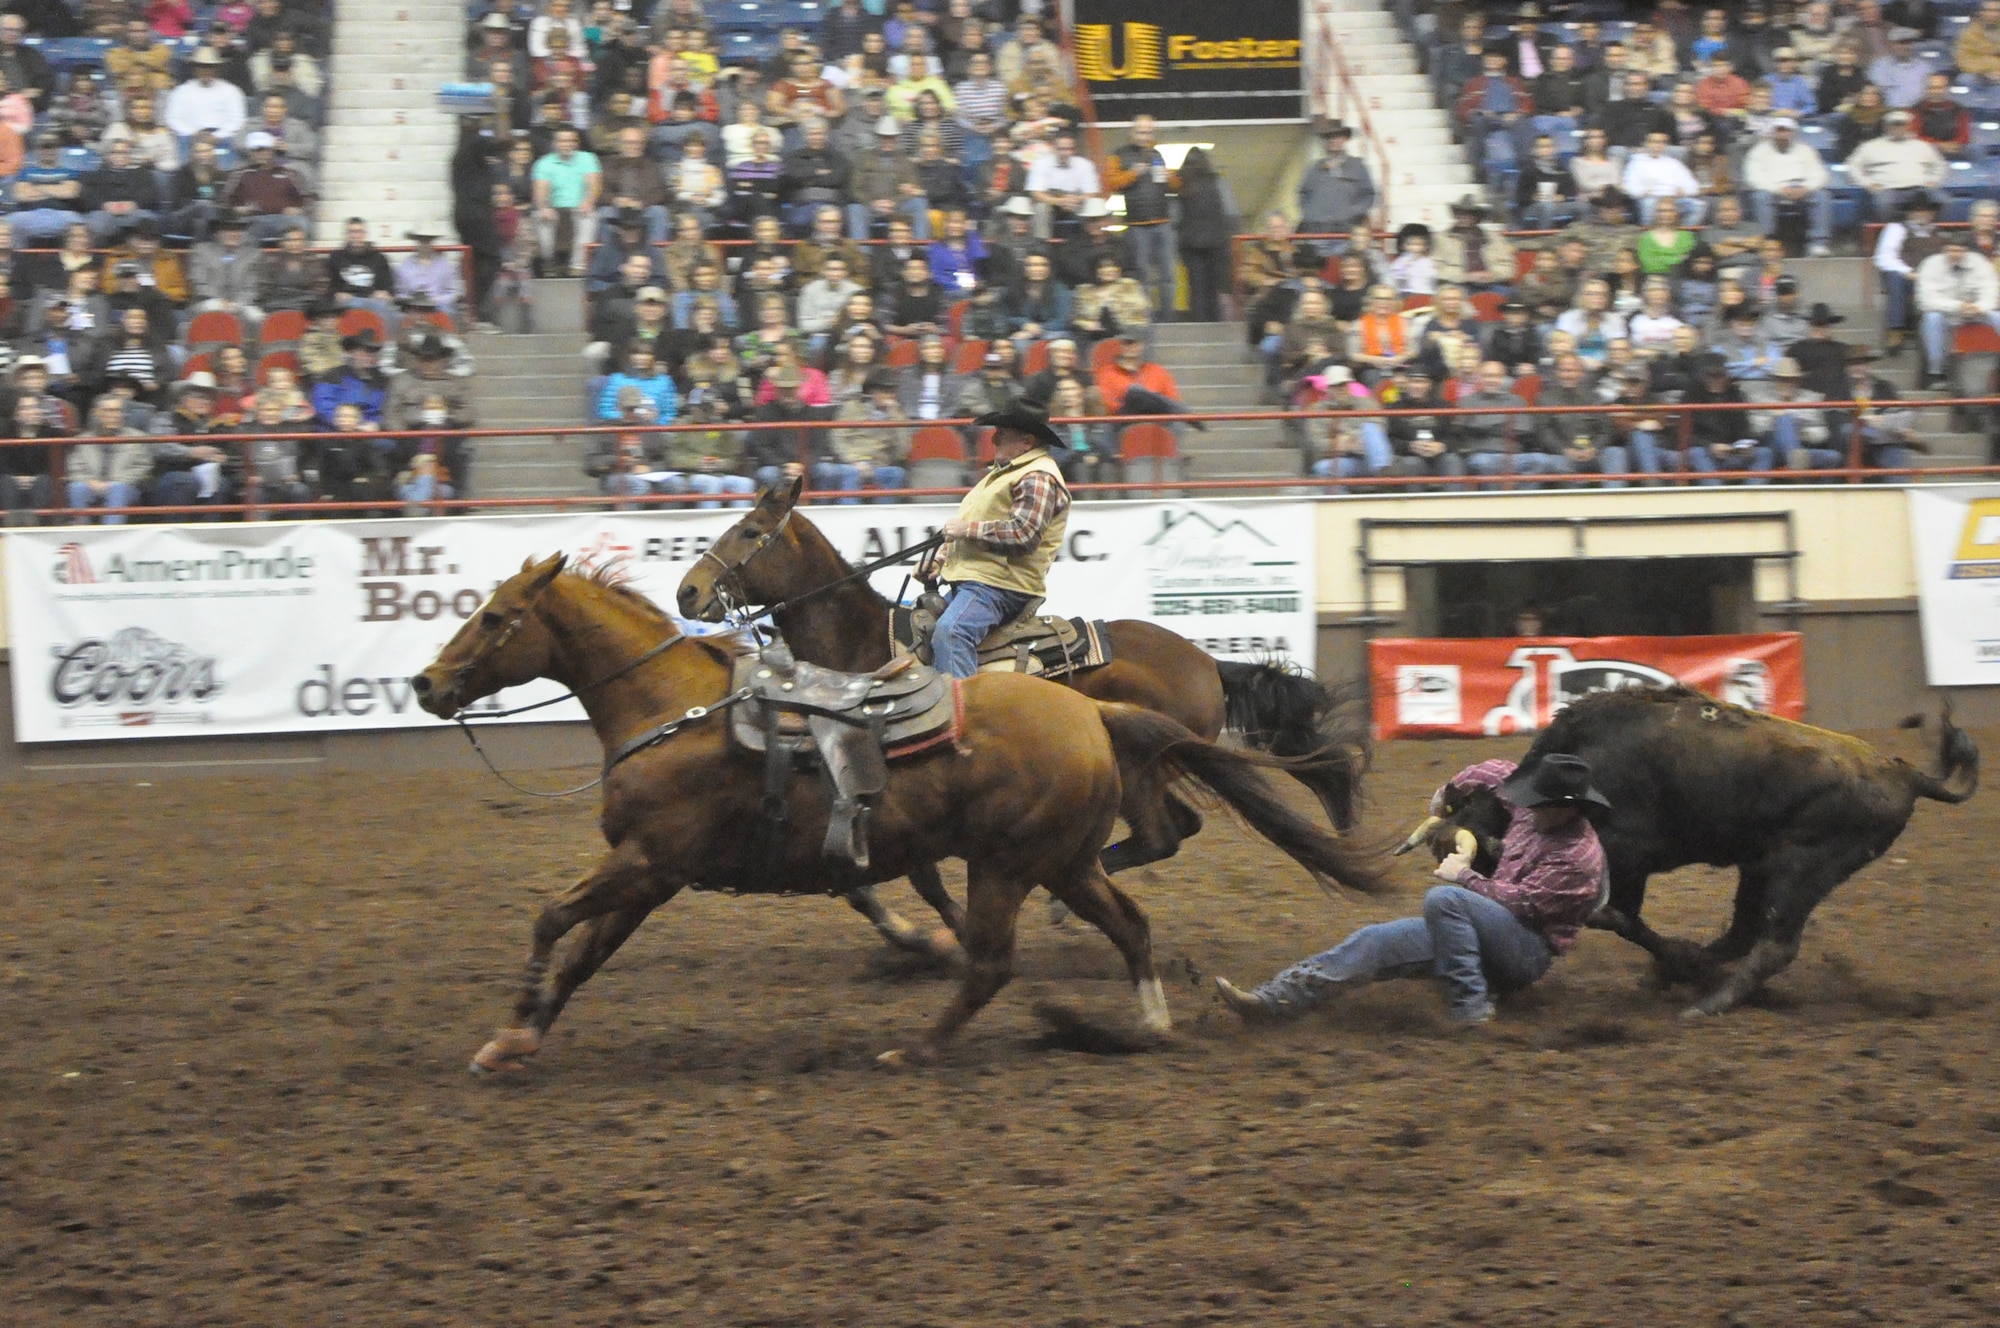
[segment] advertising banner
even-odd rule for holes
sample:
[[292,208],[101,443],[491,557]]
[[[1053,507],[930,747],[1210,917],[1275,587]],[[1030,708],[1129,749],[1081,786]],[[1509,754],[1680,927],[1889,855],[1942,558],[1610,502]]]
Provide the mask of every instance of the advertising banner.
[[1219,4],[1209,0],[1074,0],[1074,45],[1078,75],[1086,84],[1100,119],[1118,123],[1150,113],[1161,120],[1211,122],[1302,118],[1301,7],[1298,3]]
[[1379,738],[1503,735],[1539,731],[1561,709],[1588,693],[1635,684],[1685,683],[1728,702],[1797,720],[1803,717],[1805,702],[1802,642],[1796,633],[1736,636],[1452,639],[1380,639],[1371,641],[1369,665],[1375,735]]
[[[232,525],[102,527],[10,532],[6,565],[16,732],[21,742],[419,727],[438,723],[417,707],[408,682],[525,559],[563,550],[576,562],[624,562],[636,588],[667,608],[685,571],[743,513],[725,510]],[[1063,555],[1052,571],[1046,611],[1102,619],[1142,618],[1161,623],[1222,659],[1288,658],[1310,668],[1314,646],[1313,521],[1309,503],[1252,500],[1208,503],[1126,502],[1081,504],[1071,513]],[[807,509],[850,562],[873,559],[926,539],[955,509],[943,506],[859,505]],[[477,708],[492,711],[557,696],[561,689],[545,682],[510,690]],[[581,720],[582,708],[571,702],[522,717],[521,722]],[[876,588],[891,598],[904,588],[905,569],[893,566],[873,576]]]
[[1919,607],[1927,680],[1930,686],[2000,685],[2000,488],[1988,486],[1913,487],[1906,489],[1919,589]]

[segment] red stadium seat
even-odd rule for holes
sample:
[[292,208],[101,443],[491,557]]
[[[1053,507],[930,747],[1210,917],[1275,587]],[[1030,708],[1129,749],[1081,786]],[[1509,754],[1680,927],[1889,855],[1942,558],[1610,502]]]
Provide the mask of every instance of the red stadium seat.
[[1021,372],[1023,376],[1031,376],[1047,369],[1049,364],[1049,353],[1047,343],[1038,341],[1030,345],[1022,361]]
[[354,308],[343,313],[338,322],[338,332],[344,338],[366,330],[372,332],[378,342],[386,344],[389,339],[386,323],[379,315],[368,309]]
[[990,465],[996,456],[993,440],[994,429],[990,428],[981,428],[976,435],[973,449],[975,461],[982,467]]
[[967,456],[964,442],[957,430],[945,426],[933,425],[918,430],[911,440],[909,458],[912,463],[927,461],[949,461],[963,464]]
[[296,379],[303,378],[302,366],[296,352],[279,349],[265,352],[258,361],[256,372],[256,382],[260,387],[267,384],[270,370],[274,368],[285,368],[290,370]]
[[1538,250],[1524,245],[1516,249],[1515,256],[1515,261],[1517,272],[1517,278],[1527,276],[1534,268]]
[[963,323],[969,308],[969,300],[959,300],[951,305],[947,319],[949,335],[955,339],[962,336]]
[[1173,458],[1178,456],[1177,444],[1172,430],[1164,424],[1144,422],[1126,426],[1119,432],[1119,454],[1121,459],[1128,461],[1149,458]]
[[1506,297],[1498,292],[1482,291],[1473,293],[1472,301],[1477,321],[1484,322],[1496,322],[1502,320],[1502,310]]
[[441,311],[434,310],[411,313],[406,317],[420,324],[428,324],[442,335],[456,333],[456,327],[451,316]]
[[1514,382],[1513,389],[1526,405],[1532,406],[1537,403],[1541,382],[1539,375],[1525,375]]
[[883,363],[890,368],[900,368],[914,366],[920,362],[919,343],[911,338],[892,337],[889,341]]
[[982,365],[990,343],[983,340],[973,339],[960,342],[956,352],[953,367],[958,373],[969,373],[978,371]]
[[1090,365],[1093,375],[1100,371],[1115,358],[1119,351],[1121,343],[1115,338],[1108,338],[1097,343],[1092,349],[1090,357]]
[[243,341],[242,325],[235,315],[226,311],[217,310],[198,314],[191,322],[187,337],[188,345],[197,348],[207,348],[225,345],[241,345]]
[[181,378],[185,379],[198,372],[213,372],[211,355],[206,352],[202,352],[191,355],[181,371]]
[[302,338],[308,327],[304,314],[295,310],[281,310],[269,314],[260,330],[259,343],[265,347],[281,346],[295,343]]
[[1954,333],[1953,350],[1955,354],[2000,354],[2000,333],[1984,320],[1960,325]]
[[1402,307],[1404,312],[1411,312],[1416,310],[1429,308],[1434,303],[1434,296],[1428,294],[1412,293],[1403,296]]

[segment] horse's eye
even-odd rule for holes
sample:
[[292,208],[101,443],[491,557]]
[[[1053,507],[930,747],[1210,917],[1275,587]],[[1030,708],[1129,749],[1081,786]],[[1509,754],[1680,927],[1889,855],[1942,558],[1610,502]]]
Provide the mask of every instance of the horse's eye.
[[488,629],[498,629],[504,622],[503,615],[493,610],[485,610],[481,615],[482,626]]

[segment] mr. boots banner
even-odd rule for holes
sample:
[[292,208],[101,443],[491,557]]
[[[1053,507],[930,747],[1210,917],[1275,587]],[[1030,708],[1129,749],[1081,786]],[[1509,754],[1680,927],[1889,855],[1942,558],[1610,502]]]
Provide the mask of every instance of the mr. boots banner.
[[[416,707],[409,681],[526,557],[564,551],[576,562],[624,561],[636,587],[666,608],[686,570],[743,513],[725,510],[416,520],[106,527],[8,532],[5,551],[16,732],[26,742],[413,727],[438,723]],[[1103,619],[1142,618],[1161,623],[1222,659],[1289,658],[1310,668],[1314,645],[1313,517],[1306,502],[1081,503],[1071,511],[1064,549],[1051,574],[1047,611]],[[807,512],[852,563],[873,559],[927,539],[955,510],[937,505],[814,507]],[[554,684],[536,683],[483,703],[488,711],[560,695]],[[873,584],[888,597],[902,589],[904,568],[876,573]],[[533,720],[580,720],[582,710],[573,702],[534,713]]]
[[1375,736],[1382,738],[1501,735],[1533,732],[1545,727],[1555,713],[1588,693],[1636,684],[1687,684],[1729,702],[1795,720],[1803,718],[1805,700],[1802,643],[1797,633],[1734,636],[1495,639],[1379,639],[1370,642],[1370,673]]
[[1294,0],[1231,4],[1208,0],[1074,0],[1076,66],[1101,120],[1120,122],[1148,113],[1162,120],[1211,122],[1302,118],[1301,5]]

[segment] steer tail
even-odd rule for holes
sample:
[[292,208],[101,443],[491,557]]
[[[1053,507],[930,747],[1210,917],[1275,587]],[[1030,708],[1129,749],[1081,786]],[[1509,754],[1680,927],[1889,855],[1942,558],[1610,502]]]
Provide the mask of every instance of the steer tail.
[[1133,706],[1100,703],[1099,711],[1121,763],[1132,760],[1164,766],[1169,777],[1197,784],[1236,812],[1252,829],[1317,876],[1371,894],[1388,888],[1385,854],[1332,834],[1291,809],[1276,793],[1261,771],[1279,770],[1295,774],[1312,766],[1314,756],[1288,758],[1231,750],[1203,741],[1172,718]]
[[1370,765],[1370,733],[1366,717],[1351,704],[1354,698],[1328,686],[1293,665],[1220,661],[1217,666],[1225,696],[1227,725],[1257,749],[1279,757],[1312,757],[1311,763],[1287,771],[1315,794],[1336,829],[1346,831],[1357,820],[1361,779]]
[[1947,700],[1941,717],[1939,747],[1939,771],[1936,775],[1908,766],[1909,777],[1913,790],[1921,797],[1951,804],[1963,803],[1973,796],[1978,787],[1980,757],[1978,749],[1971,736],[1952,722],[1952,708]]

